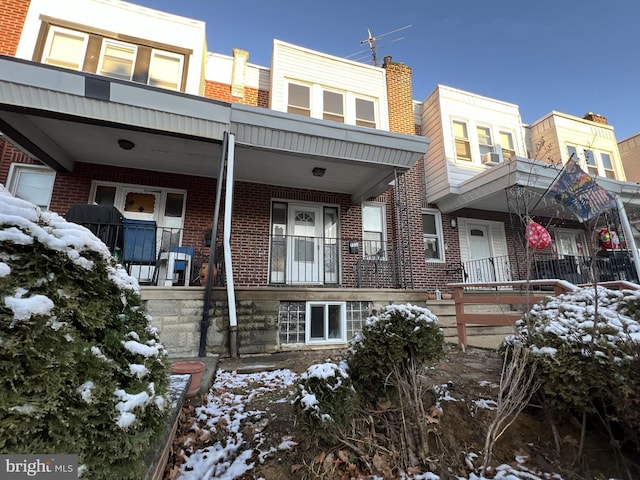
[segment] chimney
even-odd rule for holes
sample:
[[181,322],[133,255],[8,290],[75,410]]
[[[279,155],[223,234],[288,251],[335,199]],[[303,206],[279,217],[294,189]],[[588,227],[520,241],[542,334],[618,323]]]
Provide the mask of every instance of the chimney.
[[608,125],[607,118],[599,114],[591,112],[587,112],[583,117],[584,119],[598,123],[606,125]]
[[2,0],[0,3],[0,54],[11,56],[15,57],[28,10],[30,5],[30,0]]
[[412,72],[411,68],[401,63],[392,62],[392,56],[385,56],[383,62],[383,67],[386,71],[386,75],[390,131],[398,133],[414,135],[416,131],[415,127],[413,111],[412,84]]

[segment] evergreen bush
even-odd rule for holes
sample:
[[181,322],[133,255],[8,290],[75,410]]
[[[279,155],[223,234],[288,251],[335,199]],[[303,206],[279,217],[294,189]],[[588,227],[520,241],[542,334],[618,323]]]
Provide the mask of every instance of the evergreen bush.
[[541,382],[546,401],[557,411],[581,415],[585,413],[595,419],[611,433],[617,428],[623,431],[625,440],[636,452],[640,451],[640,325],[640,293],[635,291],[615,291],[600,287],[584,287],[575,292],[547,298],[533,307],[527,318],[518,322],[515,335],[506,339],[503,348],[508,351],[508,346],[518,342],[529,348],[533,354],[530,360],[537,362],[536,374]]
[[168,364],[166,353],[141,304],[137,284],[111,257],[107,248],[85,228],[69,223],[54,213],[44,212],[29,203],[12,198],[0,184],[0,377],[4,380],[0,399],[0,453],[78,454],[83,478],[100,479],[138,479],[144,476],[144,455],[164,426],[163,419],[169,406],[167,400]]
[[346,359],[354,386],[360,395],[373,403],[381,398],[389,398],[394,396],[395,385],[391,379],[392,373],[399,372],[401,376],[410,376],[416,371],[416,367],[435,361],[444,355],[444,336],[437,322],[437,318],[430,310],[409,304],[386,306],[379,315],[368,318],[361,332],[357,334],[351,342]]
[[301,429],[317,442],[319,440],[331,441],[335,431],[351,420],[357,408],[358,402],[357,395],[347,372],[343,366],[330,362],[311,365],[302,375],[297,382],[299,393],[294,402],[294,410],[300,420]]

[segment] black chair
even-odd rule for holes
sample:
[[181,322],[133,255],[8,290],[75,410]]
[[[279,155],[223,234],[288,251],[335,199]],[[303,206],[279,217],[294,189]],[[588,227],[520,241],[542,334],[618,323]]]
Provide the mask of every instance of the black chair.
[[109,249],[112,255],[115,255],[123,250],[124,243],[123,222],[123,217],[119,210],[112,206],[85,204],[75,204],[66,212],[64,216],[67,221],[84,226],[93,232]]

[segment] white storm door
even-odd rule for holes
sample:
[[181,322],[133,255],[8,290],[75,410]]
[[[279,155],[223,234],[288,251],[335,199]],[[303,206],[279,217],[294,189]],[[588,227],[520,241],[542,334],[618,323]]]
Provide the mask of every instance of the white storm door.
[[467,229],[470,263],[469,261],[468,281],[473,283],[482,282],[490,282],[496,280],[495,269],[492,256],[490,229],[488,225],[467,223]]
[[321,283],[322,251],[321,247],[322,235],[322,211],[320,207],[297,205],[290,205],[289,214],[289,229],[291,233],[289,237],[288,259],[289,273],[288,277],[291,283]]

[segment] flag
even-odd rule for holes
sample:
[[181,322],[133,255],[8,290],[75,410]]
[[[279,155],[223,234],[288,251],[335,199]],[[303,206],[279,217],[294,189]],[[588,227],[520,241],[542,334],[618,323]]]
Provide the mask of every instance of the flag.
[[596,182],[590,175],[583,171],[580,167],[573,159],[569,159],[565,165],[563,170],[559,177],[549,189],[549,193],[554,196],[555,200],[569,209],[582,221],[588,220],[594,217],[603,211],[612,209],[617,207],[615,198],[607,191],[599,186]]

